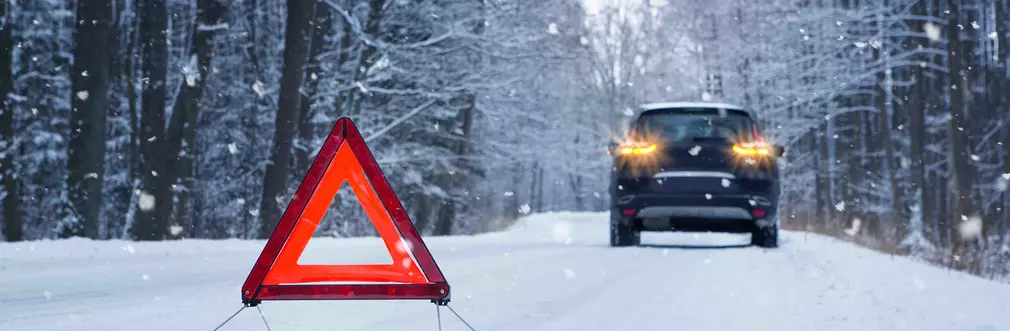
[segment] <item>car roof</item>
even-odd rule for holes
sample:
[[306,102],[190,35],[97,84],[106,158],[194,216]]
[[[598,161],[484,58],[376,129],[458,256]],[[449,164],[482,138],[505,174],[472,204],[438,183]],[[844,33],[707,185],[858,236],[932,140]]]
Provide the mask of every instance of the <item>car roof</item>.
[[734,104],[711,102],[657,102],[653,103],[648,103],[644,104],[639,107],[641,111],[645,111],[665,109],[684,108],[700,108],[723,109],[745,111],[744,107]]

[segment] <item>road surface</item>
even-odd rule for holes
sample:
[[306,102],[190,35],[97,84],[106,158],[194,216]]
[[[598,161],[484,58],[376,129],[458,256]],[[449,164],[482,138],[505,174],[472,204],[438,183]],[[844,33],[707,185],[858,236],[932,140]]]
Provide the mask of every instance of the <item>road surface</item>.
[[[779,249],[770,250],[746,246],[747,236],[708,234],[645,234],[642,247],[614,248],[607,247],[607,216],[595,213],[555,213],[529,216],[505,232],[477,236],[425,238],[453,289],[452,306],[479,331],[531,330],[544,331],[595,330],[819,330],[919,330],[1010,331],[1010,286],[906,259],[881,254],[830,238],[810,234],[785,232]],[[97,330],[210,330],[241,306],[239,289],[264,242],[189,240],[157,243],[99,242],[78,239],[57,242],[0,243],[0,330]],[[435,306],[426,302],[265,302],[260,307],[273,330],[437,330]],[[320,238],[311,241],[301,262],[377,262],[390,259],[377,238],[336,239]],[[255,309],[246,309],[221,330],[267,330]],[[467,330],[443,309],[442,330]]]

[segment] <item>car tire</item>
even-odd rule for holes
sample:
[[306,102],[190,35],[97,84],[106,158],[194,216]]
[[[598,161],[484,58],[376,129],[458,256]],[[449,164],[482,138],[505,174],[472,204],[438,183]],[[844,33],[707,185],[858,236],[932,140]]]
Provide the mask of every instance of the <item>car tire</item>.
[[616,212],[612,212],[610,226],[610,247],[618,247],[635,246],[640,245],[640,231],[635,230],[629,225],[622,223],[620,218]]
[[752,237],[751,241],[752,245],[758,246],[764,248],[774,248],[778,247],[778,225],[772,225],[774,226],[759,228],[752,233]]

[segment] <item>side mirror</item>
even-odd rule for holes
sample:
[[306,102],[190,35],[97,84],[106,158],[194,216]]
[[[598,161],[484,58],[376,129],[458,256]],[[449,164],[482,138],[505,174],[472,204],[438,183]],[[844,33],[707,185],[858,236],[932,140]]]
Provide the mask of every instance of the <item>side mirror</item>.
[[784,147],[780,145],[776,144],[773,147],[773,154],[777,157],[781,157],[785,156],[786,153]]

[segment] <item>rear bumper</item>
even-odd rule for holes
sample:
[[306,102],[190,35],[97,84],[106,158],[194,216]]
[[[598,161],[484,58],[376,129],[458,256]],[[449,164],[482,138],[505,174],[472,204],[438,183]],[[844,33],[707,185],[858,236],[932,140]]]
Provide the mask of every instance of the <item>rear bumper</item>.
[[613,212],[617,221],[641,231],[721,232],[736,233],[751,232],[760,228],[773,225],[776,214],[775,205],[765,197],[753,195],[737,194],[626,194],[616,199]]

